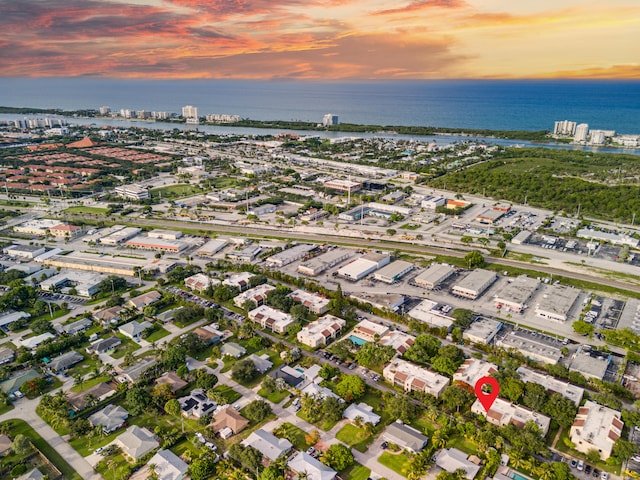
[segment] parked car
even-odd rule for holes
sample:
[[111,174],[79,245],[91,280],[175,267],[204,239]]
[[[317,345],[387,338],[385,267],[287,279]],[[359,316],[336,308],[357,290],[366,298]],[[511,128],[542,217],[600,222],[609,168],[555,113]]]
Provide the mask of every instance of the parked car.
[[596,468],[594,468],[593,472],[593,476],[594,478],[598,478],[599,477],[601,472]]
[[388,441],[387,443],[386,441],[381,444],[381,449],[383,449],[383,450],[388,448]]
[[588,463],[585,467],[585,472],[588,476],[589,474],[590,476],[592,469],[591,465],[588,465]]
[[605,471],[603,471],[601,475],[601,480],[608,480],[609,476],[609,473]]
[[577,466],[577,460],[575,459],[571,459],[570,464],[570,465],[572,468],[576,468]]
[[315,448],[312,446],[313,447],[309,447],[307,451],[307,454],[311,455],[315,452]]
[[583,471],[584,469],[584,464],[583,460],[579,460],[578,463],[577,467],[578,471]]

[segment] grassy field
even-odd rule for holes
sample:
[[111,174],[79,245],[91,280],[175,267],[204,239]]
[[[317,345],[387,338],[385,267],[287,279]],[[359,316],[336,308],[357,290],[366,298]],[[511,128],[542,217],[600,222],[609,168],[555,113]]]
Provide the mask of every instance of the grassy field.
[[70,207],[64,210],[63,209],[63,213],[76,214],[86,214],[103,215],[107,215],[110,211],[106,208],[95,207],[81,206],[73,206],[75,207]]
[[367,434],[366,430],[362,427],[358,427],[352,424],[348,423],[342,429],[337,432],[336,437],[338,439],[361,452],[366,452],[373,439],[373,437]]
[[410,463],[410,459],[402,454],[393,454],[389,452],[383,452],[378,459],[378,462],[394,471],[399,474],[406,477],[406,470]]
[[230,387],[225,385],[217,385],[212,391],[219,394],[225,398],[228,404],[231,404],[240,399],[242,395],[234,390]]
[[176,184],[150,190],[151,197],[154,198],[173,199],[193,195],[201,192],[202,190],[196,186],[188,184]]
[[100,383],[107,382],[113,377],[106,375],[100,375],[98,376],[84,381],[80,384],[74,385],[71,389],[72,392],[81,392],[87,390],[92,387]]
[[259,395],[275,404],[281,403],[284,399],[288,397],[289,391],[287,390],[268,392],[262,387],[258,392]]
[[116,336],[122,340],[122,345],[118,346],[115,352],[111,356],[112,358],[119,359],[124,357],[128,353],[132,353],[141,348],[140,345],[135,342],[127,337],[117,332]]
[[145,338],[146,341],[151,343],[156,342],[161,339],[169,335],[170,333],[169,331],[159,325],[158,324],[152,334]]
[[301,451],[306,451],[311,445],[306,442],[306,433],[302,430],[296,426],[290,423],[284,423],[281,427],[286,431],[286,435],[282,438],[287,438],[294,446],[296,448]]
[[81,480],[81,477],[75,471],[42,437],[25,422],[19,419],[15,419],[1,423],[9,426],[9,433],[13,438],[20,433],[30,438],[35,447],[39,449],[62,473],[65,479],[72,480]]
[[340,473],[340,477],[346,480],[366,480],[371,473],[370,469],[356,462],[352,466]]

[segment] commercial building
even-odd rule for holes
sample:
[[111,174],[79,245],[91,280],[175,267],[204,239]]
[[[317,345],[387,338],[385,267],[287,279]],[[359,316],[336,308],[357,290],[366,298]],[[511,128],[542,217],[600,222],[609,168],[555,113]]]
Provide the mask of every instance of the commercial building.
[[40,282],[40,288],[45,291],[57,290],[67,294],[71,288],[75,289],[77,295],[86,297],[90,297],[96,294],[99,290],[99,285],[108,277],[99,273],[82,272],[74,271],[66,271],[50,277]]
[[473,271],[453,286],[452,293],[459,296],[475,300],[481,296],[498,278],[494,272],[482,269],[478,269]]
[[355,299],[355,300],[364,304],[368,304],[375,308],[383,310],[385,309],[393,311],[397,311],[405,302],[405,298],[402,294],[389,293],[385,292],[379,293],[358,292],[356,293],[351,293],[348,297]]
[[490,344],[503,327],[503,323],[499,321],[483,317],[474,321],[463,333],[463,339],[467,340],[473,343],[484,344]]
[[363,219],[367,215],[371,212],[370,208],[363,205],[355,207],[347,211],[339,213],[338,218],[342,220],[349,221],[355,221]]
[[65,255],[54,255],[43,260],[43,264],[48,266],[90,271],[125,276],[135,276],[138,269],[142,269],[149,264],[149,260],[143,260],[120,256],[103,256],[75,251]]
[[423,272],[417,276],[414,280],[415,283],[420,286],[429,289],[433,289],[447,280],[456,273],[456,268],[450,265],[446,264],[433,263]]
[[382,435],[383,439],[388,442],[397,445],[402,449],[405,449],[413,453],[418,453],[428,444],[428,438],[417,430],[403,423],[399,420],[397,420],[386,427]]
[[570,440],[574,444],[577,451],[587,454],[594,449],[599,453],[601,460],[607,460],[611,455],[615,442],[621,437],[624,423],[621,419],[621,413],[608,407],[596,403],[590,400],[588,400],[583,407],[579,408],[573,424],[570,430]]
[[499,210],[491,209],[487,209],[482,212],[476,216],[475,220],[479,223],[493,225],[499,219],[504,216],[505,212]]
[[322,315],[328,311],[330,301],[328,298],[316,293],[311,293],[304,290],[298,289],[290,293],[289,297],[305,306],[310,312],[316,315]]
[[60,220],[42,219],[34,219],[22,223],[13,227],[13,230],[18,233],[22,233],[31,235],[44,236],[48,234],[51,228],[55,227],[61,224]]
[[301,259],[302,259],[318,247],[316,245],[304,244],[299,244],[268,257],[266,260],[267,265],[273,267],[282,267]]
[[522,275],[514,279],[511,279],[494,297],[495,304],[497,308],[503,308],[510,312],[520,313],[528,307],[527,303],[534,294],[540,285],[539,279]]
[[196,255],[201,256],[210,257],[221,251],[223,249],[229,244],[228,240],[219,238],[210,240],[201,247],[196,251]]
[[449,385],[450,379],[437,373],[409,362],[398,359],[394,359],[383,369],[383,376],[386,381],[393,385],[402,387],[405,392],[418,391],[427,393],[438,398],[444,389]]
[[346,260],[353,256],[353,251],[345,248],[338,247],[330,250],[299,265],[297,269],[299,273],[310,276],[316,276]]
[[425,196],[421,202],[421,207],[426,209],[435,210],[437,207],[446,205],[446,199],[441,196]]
[[341,179],[335,179],[326,182],[325,181],[323,185],[325,188],[343,192],[349,192],[353,193],[361,190],[363,184],[354,181]]
[[558,393],[575,403],[576,406],[579,406],[582,400],[584,393],[584,389],[568,382],[557,379],[554,377],[534,370],[525,366],[521,366],[516,370],[524,383],[534,383],[543,386],[550,393]]
[[531,359],[548,364],[555,364],[563,357],[561,345],[556,339],[537,332],[521,328],[508,331],[506,334],[497,337],[494,344],[505,349],[516,349],[525,356]]
[[568,320],[570,313],[580,295],[580,290],[568,286],[560,285],[545,285],[543,295],[538,297],[538,301],[535,308],[535,314],[540,317],[555,321],[564,322]]
[[453,378],[454,383],[459,382],[463,383],[469,386],[473,389],[480,378],[491,375],[498,372],[497,366],[493,364],[479,359],[472,358],[470,359],[466,359],[462,365],[458,369]]
[[4,253],[12,257],[24,259],[31,260],[46,252],[46,249],[43,247],[35,245],[28,245],[16,244],[10,246],[3,249]]
[[267,328],[275,333],[284,334],[288,327],[296,323],[294,319],[290,315],[265,305],[262,305],[251,311],[248,314],[249,319],[258,324],[263,328]]
[[443,312],[442,308],[443,307],[436,302],[426,299],[420,303],[408,312],[409,316],[432,327],[441,328],[450,328],[453,324],[454,319]]
[[540,429],[545,436],[548,431],[551,420],[550,418],[525,407],[511,403],[507,400],[497,397],[487,412],[477,398],[470,409],[473,413],[484,416],[488,422],[500,427],[511,424],[522,429],[528,422],[534,422]]
[[250,207],[247,211],[247,215],[251,215],[260,216],[269,214],[277,212],[277,207],[272,204],[261,204],[263,205],[254,206]]
[[99,243],[112,246],[116,246],[127,241],[128,240],[133,238],[137,235],[142,231],[140,228],[134,227],[123,227],[113,231],[107,235],[99,239]]
[[405,261],[399,260],[391,263],[380,269],[374,273],[374,279],[385,283],[392,284],[396,282],[415,268],[415,264]]
[[234,260],[245,263],[249,263],[253,261],[262,251],[262,247],[255,245],[250,245],[240,250],[235,250],[229,253],[227,253],[226,257],[231,260]]
[[455,448],[451,448],[447,449],[442,449],[435,454],[435,462],[436,466],[449,473],[454,474],[461,470],[465,472],[464,477],[467,480],[473,480],[477,475],[481,467],[478,463],[474,463],[469,459],[469,455]]
[[511,243],[515,244],[513,245],[518,245],[525,244],[531,236],[531,232],[530,232],[526,230],[521,230],[516,236],[511,239]]
[[125,242],[126,247],[147,250],[177,253],[185,249],[188,246],[183,242],[172,240],[168,240],[161,238],[154,238],[140,235],[142,236],[137,236]]
[[359,345],[369,342],[375,342],[390,330],[384,325],[367,320],[363,320],[357,324],[351,332],[349,337],[352,342]]
[[385,346],[389,346],[393,348],[402,356],[414,343],[415,337],[406,333],[402,332],[398,330],[394,330],[388,332],[379,339],[379,344]]
[[603,380],[610,365],[612,357],[611,354],[594,350],[590,345],[581,345],[573,355],[570,362],[569,370],[579,372],[588,379],[592,378],[600,380]]
[[57,238],[70,239],[74,239],[78,237],[83,234],[83,229],[78,226],[67,224],[59,224],[49,229],[49,233],[53,236]]
[[305,326],[301,331],[297,333],[297,340],[303,344],[313,348],[316,348],[327,344],[332,340],[338,337],[346,323],[343,319],[330,315],[326,315]]
[[149,192],[146,188],[135,184],[130,185],[117,186],[114,190],[115,194],[123,198],[133,200],[142,200],[150,198]]
[[365,277],[375,271],[390,263],[391,259],[391,255],[384,253],[369,253],[351,262],[337,270],[337,275],[342,278],[353,281],[357,281]]
[[176,240],[182,237],[183,233],[179,231],[169,230],[154,229],[147,234],[149,238],[163,239],[168,240]]
[[269,292],[275,290],[275,287],[269,284],[265,283],[240,293],[233,300],[234,304],[238,307],[242,308],[246,301],[250,301],[254,303],[256,307],[263,305]]
[[613,245],[626,245],[637,249],[640,242],[640,240],[625,234],[605,232],[585,228],[577,231],[576,237],[587,239],[594,241],[604,241],[612,244]]
[[405,217],[412,215],[413,209],[408,207],[404,207],[396,205],[385,204],[383,203],[370,202],[367,206],[368,206],[370,210],[374,210],[380,212],[391,214],[401,215]]

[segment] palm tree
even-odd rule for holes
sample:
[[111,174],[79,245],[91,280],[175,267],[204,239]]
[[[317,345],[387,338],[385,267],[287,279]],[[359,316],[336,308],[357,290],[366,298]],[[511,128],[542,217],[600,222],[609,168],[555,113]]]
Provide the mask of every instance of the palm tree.
[[534,473],[538,476],[540,480],[551,480],[556,477],[553,468],[551,464],[546,462],[544,462],[534,468]]
[[375,432],[375,428],[372,422],[366,422],[364,425],[365,434],[369,437],[371,437],[373,436]]
[[304,471],[300,472],[298,472],[298,480],[308,480],[308,474],[305,469]]

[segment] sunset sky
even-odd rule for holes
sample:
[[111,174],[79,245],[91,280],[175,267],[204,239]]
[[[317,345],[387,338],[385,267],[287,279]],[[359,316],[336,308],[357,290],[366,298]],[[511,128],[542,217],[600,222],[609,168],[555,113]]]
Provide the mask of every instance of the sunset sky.
[[569,77],[609,78],[640,78],[640,0],[339,0],[0,0],[0,76],[85,76],[130,78],[371,79],[493,78],[546,78]]

